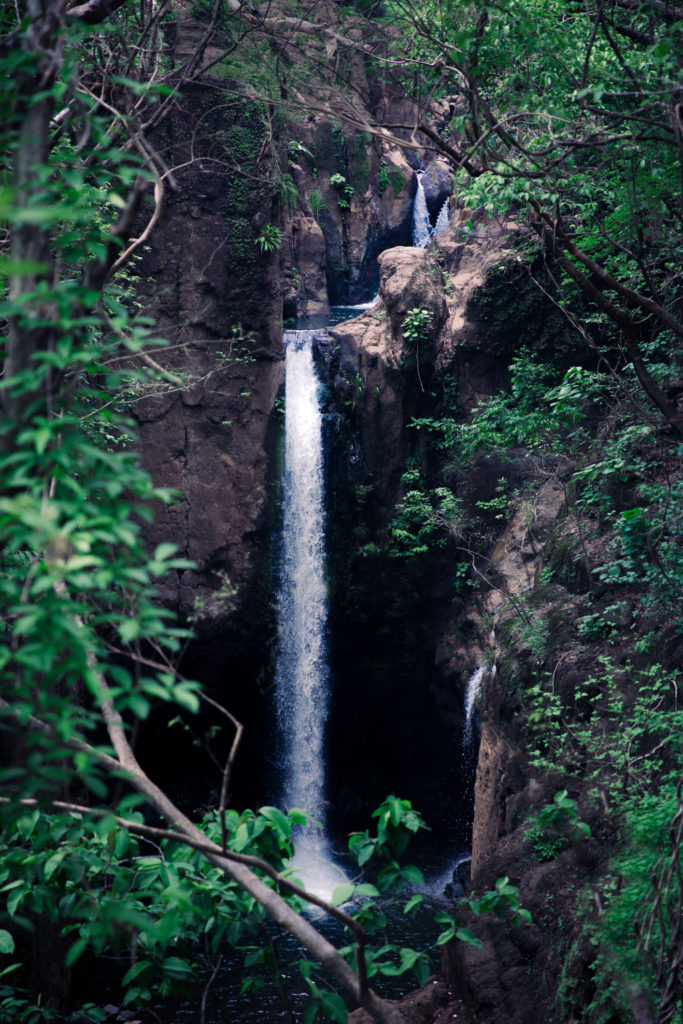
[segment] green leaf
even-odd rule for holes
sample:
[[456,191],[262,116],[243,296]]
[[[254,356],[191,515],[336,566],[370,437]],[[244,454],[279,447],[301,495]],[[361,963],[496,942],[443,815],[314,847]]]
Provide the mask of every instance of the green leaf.
[[418,867],[414,865],[407,865],[402,868],[402,875],[407,882],[418,885],[424,885],[424,878],[422,873]]
[[162,965],[165,972],[177,977],[185,977],[192,974],[192,967],[187,961],[175,956],[165,958]]
[[320,1008],[320,1003],[313,1001],[308,1006],[305,1012],[304,1017],[303,1024],[312,1024],[315,1019]]
[[372,898],[378,897],[380,894],[378,889],[370,883],[361,883],[355,886],[354,893],[355,896]]
[[48,860],[45,865],[44,872],[44,877],[46,881],[49,880],[61,864],[67,855],[68,851],[64,848],[63,848],[56,851]]
[[436,941],[436,945],[440,946],[445,944],[450,941],[455,937],[456,933],[456,929],[454,926],[442,932],[437,938]]
[[339,906],[351,899],[354,894],[354,884],[346,882],[336,886],[332,894],[331,903],[335,906]]
[[259,813],[269,821],[273,825],[278,836],[281,840],[288,841],[291,836],[291,823],[289,817],[277,808],[270,806],[266,806],[259,809]]
[[41,814],[37,809],[22,815],[17,821],[16,826],[17,830],[23,840],[27,840],[33,832]]
[[174,556],[178,550],[178,545],[174,543],[165,542],[158,545],[155,550],[153,560],[157,562],[163,562]]
[[455,931],[455,937],[460,941],[464,942],[477,948],[482,948],[483,944],[470,930],[460,927]]
[[143,959],[134,964],[126,973],[123,978],[122,981],[123,986],[127,986],[130,984],[144,973],[153,967],[153,962],[147,959]]
[[172,696],[174,701],[182,707],[194,714],[199,711],[200,702],[194,687],[192,684],[181,683],[172,688]]
[[71,967],[78,960],[85,950],[89,940],[85,937],[81,937],[71,946],[66,955],[65,960],[66,967]]
[[48,427],[42,427],[36,431],[34,435],[34,443],[37,454],[42,455],[45,451],[52,437],[52,430]]
[[323,1011],[326,1017],[337,1024],[347,1024],[348,1016],[348,1011],[342,998],[335,992],[324,990],[320,990],[320,999]]
[[11,934],[7,931],[3,929],[0,929],[0,953],[5,954],[10,954],[14,952],[15,946],[14,940]]
[[305,825],[307,822],[309,817],[308,812],[298,808],[290,808],[288,812],[288,816],[292,824],[296,824]]
[[364,866],[372,857],[376,848],[374,842],[370,841],[360,847],[357,852],[357,860],[359,867]]
[[18,908],[23,902],[27,892],[28,891],[25,885],[24,886],[19,879],[16,884],[17,886],[10,894],[7,899],[7,912],[12,916],[14,916]]
[[430,975],[430,965],[426,958],[422,958],[416,962],[413,968],[413,973],[417,981],[418,985],[423,987],[426,985]]
[[135,619],[129,618],[121,621],[118,626],[118,632],[123,643],[129,643],[138,637],[141,632],[139,622]]
[[126,704],[130,709],[139,719],[143,720],[148,717],[151,707],[150,703],[145,697],[138,693],[130,693],[126,698]]
[[422,904],[423,900],[423,896],[419,894],[414,894],[408,901],[405,905],[403,909],[403,914],[409,914]]

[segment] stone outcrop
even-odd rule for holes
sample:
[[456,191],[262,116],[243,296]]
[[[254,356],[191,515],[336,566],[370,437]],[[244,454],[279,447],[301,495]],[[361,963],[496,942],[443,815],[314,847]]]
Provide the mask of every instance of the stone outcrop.
[[296,208],[285,213],[283,225],[287,241],[283,250],[286,314],[302,317],[326,314],[329,304],[351,304],[365,301],[376,293],[378,285],[376,260],[380,252],[389,247],[410,243],[412,208],[415,185],[414,171],[398,148],[382,146],[360,136],[345,133],[325,119],[310,119],[290,129],[299,136],[289,152],[288,172],[297,189]]
[[[398,1007],[406,1022],[413,1024],[452,1024],[456,1020],[462,1024],[467,1024],[467,1017],[463,1010],[461,999],[454,999],[448,987],[439,978],[431,978],[423,988],[409,994],[398,1002]],[[372,1024],[372,1017],[365,1010],[357,1010],[349,1015],[349,1024]]]
[[420,399],[419,386],[405,387],[405,367],[410,359],[410,378],[416,353],[407,351],[402,332],[402,324],[409,310],[419,308],[428,310],[432,316],[432,338],[423,354],[433,364],[436,340],[446,319],[446,305],[441,286],[441,272],[430,251],[400,246],[383,252],[378,258],[381,302],[362,315],[331,330],[330,335],[335,350],[336,386],[356,402],[361,424],[360,450],[364,473],[374,476],[378,482],[380,501],[390,510],[397,500],[406,454],[404,427],[409,415]]
[[182,618],[198,617],[201,630],[224,628],[232,610],[243,597],[242,590],[252,586],[256,560],[269,545],[268,484],[272,471],[272,411],[283,376],[281,362],[257,360],[236,366],[215,353],[218,344],[188,344],[183,354],[183,373],[194,373],[199,379],[192,387],[171,389],[168,394],[143,400],[137,407],[138,433],[144,464],[158,484],[177,489],[181,494],[176,504],[160,507],[147,533],[152,545],[172,538],[182,554],[195,562],[197,568],[179,573],[175,581],[167,581],[161,595],[167,604],[176,606]]
[[436,217],[440,211],[443,204],[453,193],[453,171],[450,165],[441,159],[437,158],[428,163],[421,179],[428,208],[432,217]]

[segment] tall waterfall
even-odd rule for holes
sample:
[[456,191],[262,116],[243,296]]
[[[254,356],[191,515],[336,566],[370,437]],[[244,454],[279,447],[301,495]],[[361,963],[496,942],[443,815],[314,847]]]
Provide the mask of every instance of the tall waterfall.
[[417,173],[417,189],[413,205],[412,236],[413,246],[419,248],[425,248],[429,242],[432,236],[432,229],[424,190],[421,179],[421,174]]
[[[282,566],[277,598],[279,646],[276,674],[276,703],[280,736],[283,783],[282,799],[285,806],[302,808],[325,828],[324,796],[325,774],[324,740],[329,694],[326,642],[327,592],[324,571],[322,420],[318,402],[318,385],[313,362],[313,331],[286,331],[284,336],[286,358],[285,441],[284,445]],[[309,889],[328,895],[345,878],[330,862],[324,832],[309,824],[298,837],[293,865]]]

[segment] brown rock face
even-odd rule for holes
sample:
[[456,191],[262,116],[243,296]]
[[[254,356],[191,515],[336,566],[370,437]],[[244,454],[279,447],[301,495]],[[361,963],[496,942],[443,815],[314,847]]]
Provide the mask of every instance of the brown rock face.
[[435,339],[446,317],[446,306],[441,287],[441,273],[430,252],[409,247],[400,247],[384,251],[378,258],[381,302],[356,319],[347,322],[329,331],[333,344],[338,347],[338,386],[357,393],[354,400],[361,405],[361,447],[364,471],[376,477],[385,508],[392,509],[397,499],[405,460],[404,424],[415,403],[420,401],[419,384],[406,390],[402,366],[406,355],[402,332],[403,320],[410,309],[423,308],[432,314],[432,339],[425,354],[433,361]]
[[[264,251],[258,241],[267,221],[276,222],[268,157],[262,154],[266,127],[261,109],[246,102],[221,103],[223,83],[219,81],[185,90],[155,143],[170,166],[178,167],[175,190],[169,191],[165,215],[142,262],[140,290],[146,312],[153,317],[159,334],[168,338],[171,345],[156,354],[168,377],[136,407],[143,461],[157,485],[178,488],[182,493],[179,504],[161,509],[148,533],[150,543],[171,540],[198,566],[166,584],[164,599],[185,617],[198,610],[201,629],[212,631],[244,603],[263,562],[268,541],[269,482],[275,445],[274,401],[283,379],[278,253]],[[239,152],[249,179],[229,172],[234,151]],[[179,26],[179,47],[192,30],[192,20]]]
[[443,204],[453,191],[453,172],[451,166],[442,159],[437,158],[430,162],[422,176],[422,183],[428,208],[433,218],[438,214]]
[[[431,978],[423,988],[410,993],[400,1000],[397,1005],[403,1017],[407,1024],[430,1024],[437,1021],[451,1021],[457,1018],[459,1005],[450,1001],[448,988],[443,982],[436,978]],[[372,1018],[367,1011],[359,1009],[349,1015],[349,1024],[372,1024]]]
[[[289,241],[283,255],[283,267],[288,286],[286,295],[287,315],[295,309],[300,317],[327,313],[327,304],[361,303],[376,293],[378,284],[377,257],[386,248],[410,243],[415,178],[413,168],[399,148],[385,146],[361,133],[350,133],[324,118],[312,118],[290,127],[293,138],[290,149],[289,172],[297,190],[297,208],[285,218],[285,232]],[[390,102],[387,116],[397,113]]]
[[194,365],[198,374],[209,374],[208,379],[166,397],[145,399],[138,407],[139,435],[145,465],[157,483],[179,489],[181,497],[177,504],[161,507],[147,533],[151,544],[172,538],[184,555],[197,563],[197,570],[180,573],[174,591],[166,590],[165,599],[176,606],[184,619],[199,611],[204,627],[226,621],[242,589],[250,585],[258,554],[260,536],[264,546],[271,451],[271,415],[277,393],[282,383],[282,363],[261,359],[241,365],[222,364],[213,347],[198,344],[188,347],[184,358],[185,373]]

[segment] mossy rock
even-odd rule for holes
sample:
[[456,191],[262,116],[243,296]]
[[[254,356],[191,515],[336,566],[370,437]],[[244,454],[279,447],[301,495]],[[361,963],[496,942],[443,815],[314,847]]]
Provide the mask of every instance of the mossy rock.
[[494,354],[509,357],[517,350],[524,347],[544,357],[551,356],[556,363],[583,349],[578,335],[571,328],[565,316],[550,300],[544,296],[530,275],[541,280],[551,293],[553,288],[552,282],[548,280],[542,265],[537,261],[526,267],[516,261],[502,261],[490,267],[484,284],[476,290],[468,303],[465,315],[469,321],[482,321],[487,327],[487,346]]

